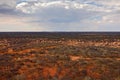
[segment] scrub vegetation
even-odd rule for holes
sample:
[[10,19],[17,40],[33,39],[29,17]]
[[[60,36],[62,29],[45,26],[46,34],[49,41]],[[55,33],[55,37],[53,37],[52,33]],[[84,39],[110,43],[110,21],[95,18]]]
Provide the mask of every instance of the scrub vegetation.
[[0,80],[120,80],[120,33],[69,33],[57,33],[53,32],[55,33],[0,33]]

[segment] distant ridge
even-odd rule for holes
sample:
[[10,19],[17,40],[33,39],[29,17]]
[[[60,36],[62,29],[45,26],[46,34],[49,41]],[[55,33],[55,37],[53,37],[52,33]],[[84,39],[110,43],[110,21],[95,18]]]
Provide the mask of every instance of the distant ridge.
[[91,35],[96,36],[94,35],[102,36],[103,35],[110,36],[114,35],[115,37],[115,35],[120,37],[120,32],[0,32],[0,38],[5,38],[3,37],[7,38],[12,37],[14,38],[15,37],[19,38],[17,37],[24,37],[22,38],[27,37],[34,37],[49,38],[60,38],[67,37],[68,38],[72,36],[72,37],[77,38],[81,37],[82,36],[87,36]]

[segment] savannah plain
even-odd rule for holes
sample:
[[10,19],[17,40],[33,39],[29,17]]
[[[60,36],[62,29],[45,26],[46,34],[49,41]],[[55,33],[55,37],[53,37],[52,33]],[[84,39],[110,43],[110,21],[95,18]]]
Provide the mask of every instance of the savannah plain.
[[120,33],[80,33],[78,32],[74,33],[68,32],[70,33],[58,33],[54,32],[49,33],[45,32],[47,33],[0,33],[0,80],[120,80]]

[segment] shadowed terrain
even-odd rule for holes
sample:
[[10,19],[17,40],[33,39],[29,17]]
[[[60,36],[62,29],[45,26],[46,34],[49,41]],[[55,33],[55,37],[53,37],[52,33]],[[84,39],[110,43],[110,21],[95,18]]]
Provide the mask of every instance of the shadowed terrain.
[[120,80],[120,33],[89,33],[69,32],[67,33],[63,32],[59,33],[55,32],[49,33],[24,33],[20,32],[22,33],[0,33],[0,80]]

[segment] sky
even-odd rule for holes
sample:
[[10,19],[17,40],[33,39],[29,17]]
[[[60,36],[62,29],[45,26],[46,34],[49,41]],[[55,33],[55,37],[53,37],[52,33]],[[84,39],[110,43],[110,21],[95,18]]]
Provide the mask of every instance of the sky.
[[38,32],[51,31],[92,31],[120,31],[120,0],[0,0],[0,32],[13,31],[17,32],[18,31],[34,31]]

